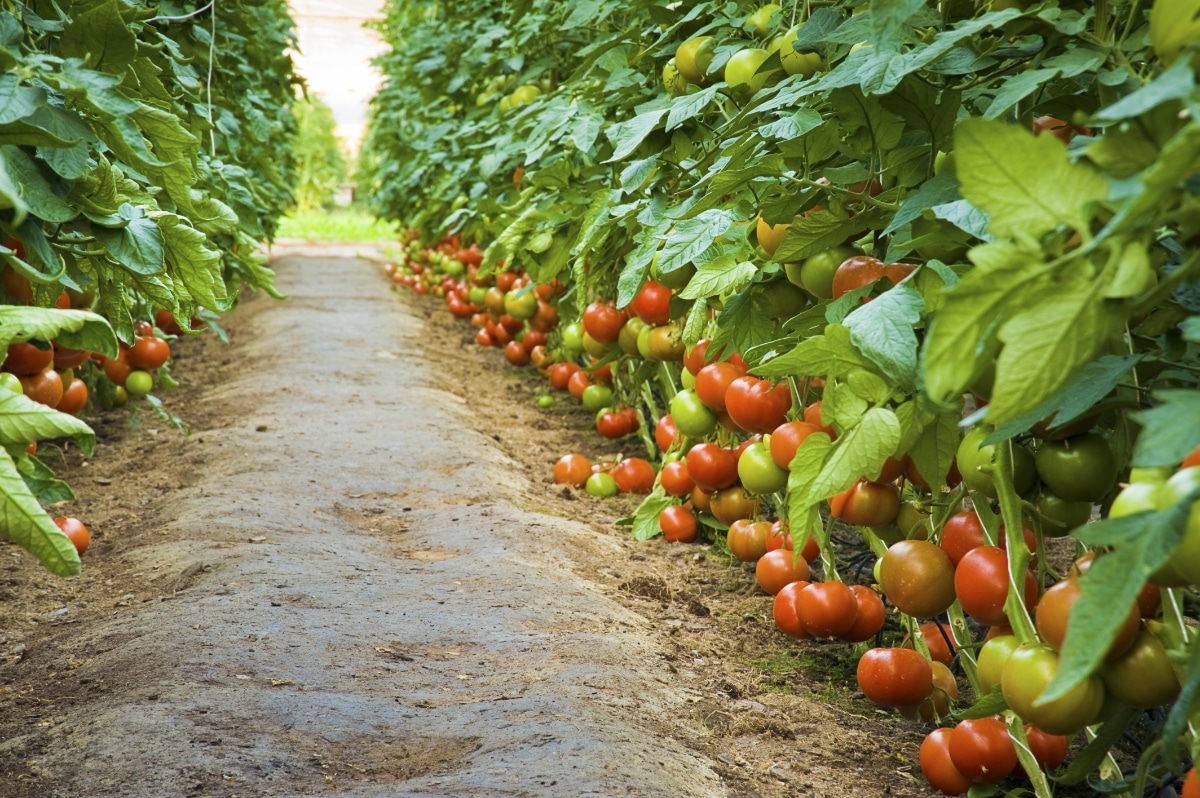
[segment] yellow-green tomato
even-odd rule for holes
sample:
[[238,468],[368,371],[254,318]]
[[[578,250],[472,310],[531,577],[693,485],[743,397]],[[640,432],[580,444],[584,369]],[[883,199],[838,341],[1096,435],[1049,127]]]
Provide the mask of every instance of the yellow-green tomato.
[[619,490],[616,479],[606,472],[599,472],[589,476],[584,485],[586,493],[594,497],[599,497],[604,498],[618,495]]
[[775,493],[784,489],[787,485],[789,472],[781,468],[775,463],[770,451],[768,442],[764,440],[752,444],[745,449],[738,460],[738,473],[741,484],[750,494],[763,495]]
[[745,102],[764,86],[770,73],[757,71],[771,54],[766,50],[761,48],[746,48],[731,56],[725,67],[725,79],[735,98]]
[[149,394],[153,387],[153,379],[152,375],[145,371],[139,370],[132,370],[126,378],[125,388],[129,396],[136,398],[140,398]]
[[1101,676],[1109,695],[1125,704],[1140,709],[1147,709],[1173,701],[1182,688],[1162,641],[1143,628],[1138,634],[1130,648],[1117,659],[1105,663],[1101,670]]
[[715,51],[715,42],[711,36],[701,36],[686,41],[677,48],[674,59],[676,67],[680,73],[688,82],[698,85],[705,83],[708,69],[713,59]]
[[743,26],[748,29],[756,35],[760,37],[765,36],[771,29],[770,23],[773,16],[782,10],[780,5],[771,3],[763,6],[751,14],[749,16]]
[[5,389],[15,394],[22,395],[24,394],[23,386],[19,378],[14,374],[7,372],[0,372],[0,389]]
[[687,92],[688,82],[680,72],[676,65],[674,58],[671,58],[664,66],[662,75],[665,88],[669,96],[674,97],[682,96]]
[[[1164,586],[1172,587],[1200,584],[1200,498],[1191,504],[1182,541],[1173,553],[1169,561],[1151,577],[1151,581]],[[1200,466],[1194,466],[1179,471],[1161,486],[1156,496],[1158,510],[1164,510],[1182,500],[1200,486]]]
[[793,45],[801,26],[795,26],[785,33],[773,39],[767,49],[771,52],[779,52],[783,68],[788,75],[800,75],[806,79],[812,77],[815,73],[824,69],[824,64],[819,54],[812,52],[799,52],[795,50]]

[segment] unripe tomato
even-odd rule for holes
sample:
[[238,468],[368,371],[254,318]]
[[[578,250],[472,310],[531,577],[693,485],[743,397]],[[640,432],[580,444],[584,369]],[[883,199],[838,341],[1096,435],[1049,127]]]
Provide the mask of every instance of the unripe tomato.
[[1035,456],[1037,474],[1050,491],[1063,500],[1095,502],[1101,500],[1115,483],[1117,476],[1117,463],[1108,442],[1103,436],[1089,433],[1058,441],[1042,441]]
[[697,485],[692,491],[689,498],[693,507],[697,510],[703,512],[711,512],[711,493],[706,491]]
[[738,458],[738,477],[743,487],[752,494],[763,495],[774,493],[786,488],[789,476],[789,472],[777,466],[772,458],[769,444],[760,440],[747,447]]
[[776,595],[785,585],[799,581],[808,581],[810,574],[808,564],[802,557],[796,556],[789,550],[779,548],[766,551],[756,564],[756,580],[760,588],[769,595]]
[[605,472],[597,472],[589,476],[585,483],[585,491],[589,496],[605,498],[618,495],[619,490],[618,486],[614,478],[609,474]]
[[992,473],[998,466],[996,446],[1012,446],[1013,486],[1018,494],[1025,494],[1036,484],[1036,473],[1034,459],[1024,447],[1011,442],[982,446],[982,442],[991,434],[991,430],[984,427],[976,427],[964,437],[959,446],[956,457],[963,480],[967,487],[991,499],[997,498],[994,480]]
[[585,456],[578,454],[566,454],[554,466],[553,476],[555,483],[571,485],[575,487],[583,487],[588,478],[592,473],[592,464]]
[[787,231],[791,226],[790,222],[771,225],[764,221],[760,214],[757,220],[756,231],[758,242],[768,256],[773,256],[786,235]]
[[895,520],[900,508],[900,490],[894,485],[861,480],[848,489],[830,498],[829,503],[831,515],[852,525],[877,527],[888,524]]
[[140,398],[148,395],[153,388],[153,376],[146,371],[134,370],[129,373],[124,386],[131,397]]
[[729,385],[725,397],[726,410],[737,425],[748,432],[764,434],[769,433],[786,421],[786,415],[792,405],[791,389],[785,384],[776,384],[748,375],[737,378]]
[[[756,562],[766,554],[766,539],[770,531],[770,522],[753,522],[746,516],[732,521],[727,532],[727,544],[731,553],[743,562]],[[740,490],[735,488],[728,490]]]
[[665,539],[670,542],[690,543],[695,539],[697,531],[697,522],[692,512],[687,507],[680,505],[672,505],[663,510],[659,517],[659,524]]
[[898,648],[873,648],[864,653],[857,664],[857,681],[866,698],[879,706],[892,708],[915,706],[924,701],[933,690],[933,671],[929,660],[912,649]]
[[[593,384],[585,386],[580,397],[584,408],[592,413],[597,413],[602,409],[612,405],[614,396],[612,389],[606,385],[600,384]],[[576,374],[585,373],[581,371]]]
[[708,68],[712,61],[715,53],[716,41],[710,36],[701,36],[686,41],[677,48],[674,59],[680,74],[690,83],[700,85],[705,82]]
[[1071,502],[1062,499],[1043,487],[1037,499],[1037,509],[1042,521],[1042,532],[1045,537],[1063,537],[1087,523],[1091,516],[1092,502],[1088,501]]
[[717,427],[717,417],[711,410],[704,405],[695,391],[685,389],[676,394],[670,401],[670,414],[679,432],[690,437],[699,437],[709,434]]
[[901,611],[915,617],[930,617],[945,611],[955,601],[954,578],[954,567],[946,553],[937,546],[926,541],[904,540],[891,546],[881,560],[879,570],[879,584],[887,598]]
[[977,657],[977,679],[981,691],[985,694],[990,693],[996,686],[1000,685],[1003,669],[1011,655],[1020,645],[1019,639],[1010,633],[993,637],[985,641]]
[[1009,707],[1024,720],[1051,734],[1072,734],[1098,720],[1105,701],[1105,692],[1103,684],[1097,675],[1089,676],[1061,697],[1049,702],[1038,701],[1058,670],[1060,658],[1050,647],[1039,643],[1026,643],[1016,649],[1004,665],[1001,676],[1001,683],[1005,700]]
[[993,784],[1002,781],[1016,768],[1018,760],[1014,743],[1003,720],[996,717],[962,720],[956,728],[949,746],[950,757],[956,768],[967,778],[973,781]]
[[1141,629],[1127,651],[1115,659],[1106,662],[1099,672],[1109,695],[1127,705],[1139,709],[1147,709],[1174,701],[1181,691],[1181,686],[1174,668],[1162,642],[1148,630]]
[[[680,332],[668,324],[649,328],[645,333],[650,357],[648,359],[666,362],[677,362],[682,360],[685,351]],[[641,347],[641,339],[639,334],[639,351]]]
[[853,245],[842,245],[806,258],[803,262],[786,264],[785,269],[788,280],[819,299],[832,299],[834,277],[840,264],[851,258],[862,254],[861,249]]

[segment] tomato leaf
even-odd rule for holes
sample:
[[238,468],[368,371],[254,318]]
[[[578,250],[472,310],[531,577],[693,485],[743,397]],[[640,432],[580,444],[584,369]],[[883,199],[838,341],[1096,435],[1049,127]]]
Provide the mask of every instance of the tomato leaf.
[[810,213],[796,220],[788,230],[773,257],[777,262],[794,262],[830,249],[843,243],[848,239],[859,234],[869,228],[863,215],[849,218],[838,217],[829,211],[822,210]]
[[1090,124],[1102,126],[1115,125],[1120,122],[1140,116],[1165,102],[1185,98],[1192,92],[1196,84],[1194,73],[1188,60],[1184,59],[1175,63],[1156,79],[1092,115],[1089,119]]
[[1025,129],[1001,122],[968,118],[958,124],[955,133],[955,156],[962,196],[990,215],[989,229],[998,236],[1038,236],[1062,224],[1078,229],[1086,228],[1088,204],[1105,199],[1109,185],[1102,174],[1085,165],[1071,163],[1061,142],[1051,134],[1037,137]]
[[787,507],[788,527],[793,537],[794,548],[802,547],[801,541],[816,533],[822,525],[817,502],[802,501],[801,496],[808,493],[812,484],[819,475],[832,445],[829,436],[820,432],[808,436],[798,449],[790,464],[787,491]]
[[978,698],[975,703],[968,707],[953,713],[953,719],[958,720],[979,719],[1005,712],[1008,708],[1000,686],[996,685],[988,695]]
[[1163,758],[1168,767],[1177,772],[1182,772],[1183,758],[1179,749],[1179,743],[1189,723],[1193,721],[1197,704],[1200,699],[1200,636],[1194,636],[1186,649],[1186,670],[1181,681],[1181,691],[1170,710],[1163,728]]
[[1133,464],[1138,467],[1173,466],[1179,464],[1190,451],[1200,444],[1200,393],[1194,390],[1161,390],[1154,394],[1154,398],[1162,403],[1152,408],[1131,413],[1132,417],[1143,425],[1134,449]]
[[85,454],[90,457],[94,448],[95,436],[91,429],[81,420],[75,417],[55,410],[21,395],[0,390],[0,443],[27,445],[33,441],[55,438],[71,438]]
[[839,325],[827,325],[824,335],[815,335],[804,340],[793,349],[753,368],[753,372],[759,376],[779,378],[794,375],[805,377],[819,376],[837,380],[858,369],[875,369],[874,364],[860,353],[851,341],[849,328]]
[[11,457],[5,453],[0,455],[0,530],[10,540],[33,554],[47,570],[59,576],[70,576],[79,573],[81,566],[78,555],[72,543],[53,523],[28,488]]
[[1091,545],[1115,545],[1114,551],[1096,558],[1091,566],[1079,579],[1082,594],[1072,607],[1071,619],[1061,651],[1059,669],[1038,702],[1047,702],[1063,695],[1096,670],[1125,618],[1125,610],[1135,603],[1138,593],[1153,573],[1169,560],[1182,540],[1192,502],[1197,497],[1189,496],[1158,513],[1144,512],[1091,524],[1074,533],[1078,539]]
[[7,306],[0,306],[0,346],[7,346],[13,343],[34,340],[48,341],[56,340],[65,347],[98,352],[114,358],[117,354],[118,345],[116,337],[109,323],[102,317],[90,311]]
[[757,272],[757,268],[754,263],[747,261],[738,262],[732,254],[725,254],[699,268],[679,296],[684,299],[698,299],[742,290],[752,281]]
[[634,539],[640,541],[648,540],[660,534],[662,530],[659,524],[659,516],[669,506],[676,503],[675,499],[666,495],[661,486],[656,486],[653,492],[642,501],[634,515],[632,525],[631,533]]
[[664,116],[668,114],[669,109],[661,108],[641,113],[629,120],[612,126],[605,133],[614,146],[614,152],[604,163],[610,163],[622,160],[630,155],[653,130],[657,128]]
[[850,337],[855,346],[878,366],[881,371],[907,392],[914,389],[917,375],[918,343],[914,327],[920,320],[924,302],[922,296],[904,283],[886,291],[880,296],[854,310],[844,319],[844,326],[850,330]]
[[771,301],[755,284],[748,289],[731,297],[726,303],[721,313],[717,318],[717,329],[713,337],[714,345],[729,345],[730,351],[747,352],[756,344],[767,339],[774,329]]
[[75,500],[75,494],[66,482],[57,478],[52,470],[37,458],[19,449],[19,455],[15,461],[25,483],[40,504],[47,505],[63,501]]
[[942,173],[925,182],[918,189],[906,198],[888,225],[883,231],[884,235],[891,234],[904,225],[920,217],[925,209],[950,202],[958,199],[958,180],[952,175]]

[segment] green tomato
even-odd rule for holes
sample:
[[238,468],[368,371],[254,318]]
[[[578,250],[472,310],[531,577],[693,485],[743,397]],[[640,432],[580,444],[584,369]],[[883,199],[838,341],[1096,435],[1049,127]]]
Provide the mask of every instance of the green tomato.
[[980,690],[984,694],[990,693],[996,686],[1001,684],[1002,671],[1009,658],[1020,645],[1019,639],[1013,635],[999,635],[984,643],[979,652],[977,659],[976,672]]
[[667,272],[660,272],[655,269],[654,272],[656,281],[665,287],[674,290],[680,290],[686,287],[696,272],[696,266],[690,262],[680,267]]
[[1061,697],[1049,702],[1038,702],[1059,668],[1059,655],[1049,646],[1039,643],[1026,643],[1017,648],[1004,664],[1001,681],[1004,698],[1009,707],[1025,721],[1050,734],[1072,735],[1098,719],[1104,707],[1106,694],[1103,683],[1097,675],[1090,675]]
[[1062,537],[1087,523],[1091,517],[1092,502],[1067,502],[1044,488],[1037,499],[1037,509],[1042,519],[1042,533],[1048,537]]
[[1141,629],[1129,649],[1117,659],[1105,663],[1100,674],[1109,695],[1124,704],[1140,709],[1148,709],[1173,701],[1180,691],[1181,686],[1166,650],[1161,641],[1147,630]]
[[935,175],[948,174],[956,174],[956,166],[954,152],[949,152],[939,151],[935,157],[934,164],[934,169]]
[[759,72],[759,68],[769,59],[771,53],[761,48],[746,48],[735,53],[727,62],[724,73],[725,80],[735,98],[741,102],[749,100],[755,93],[763,88],[770,74]]
[[677,48],[674,59],[676,66],[680,73],[688,82],[698,85],[705,83],[707,72],[715,54],[716,41],[710,36],[701,36],[686,41]]
[[639,335],[650,326],[644,320],[635,316],[622,327],[618,336],[618,344],[623,352],[632,357],[642,357],[639,347]]
[[598,383],[587,386],[582,393],[581,400],[585,409],[594,413],[612,404],[613,396],[613,392],[610,387],[602,383]]
[[554,402],[553,396],[549,394],[541,394],[534,400],[537,406],[544,409],[553,406]]
[[691,374],[691,372],[685,368],[681,371],[680,378],[681,385],[684,389],[693,390],[695,387],[695,375]]
[[582,354],[584,350],[583,341],[583,331],[580,322],[572,322],[564,327],[562,333],[562,347],[573,357]]
[[689,437],[700,437],[708,434],[716,428],[718,421],[716,416],[700,399],[694,390],[686,389],[676,394],[670,402],[670,413],[678,431]]
[[455,278],[462,276],[465,271],[463,264],[456,259],[452,258],[448,258],[444,264],[443,270],[448,275]]
[[658,361],[661,359],[656,357],[650,346],[650,334],[653,329],[649,324],[640,329],[637,338],[637,347],[639,355],[646,360]]
[[[1179,586],[1200,584],[1200,499],[1192,502],[1187,519],[1183,540],[1173,553],[1169,562],[1151,577],[1152,582],[1165,586]],[[1161,487],[1156,495],[1158,510],[1162,511],[1182,500],[1200,486],[1200,466],[1194,466],[1179,471]]]
[[743,451],[738,461],[738,475],[743,488],[751,494],[764,495],[775,493],[787,487],[789,472],[779,467],[775,462],[771,454],[768,442],[764,440],[752,444]]
[[609,354],[614,345],[600,342],[584,331],[582,336],[583,348],[588,354],[597,359],[603,359]]
[[[991,499],[997,498],[992,472],[997,466],[997,456],[996,445],[980,446],[993,430],[985,427],[976,427],[964,437],[957,451],[957,461],[959,470],[967,487]],[[1033,457],[1023,446],[1012,444],[1012,458],[1014,471],[1013,484],[1017,494],[1025,494],[1037,483]],[[1007,441],[998,445],[1008,445]]]
[[112,406],[119,407],[126,405],[129,399],[129,395],[125,387],[121,386],[116,386],[114,389],[112,399]]
[[484,306],[488,288],[481,286],[472,286],[468,292],[468,298],[469,302],[480,307]]
[[913,220],[911,227],[911,234],[914,240],[928,235],[936,240],[916,245],[916,253],[927,259],[936,259],[946,263],[962,262],[966,255],[971,236],[953,224],[940,219],[927,219],[922,216]]
[[789,280],[776,280],[763,285],[772,306],[772,314],[775,319],[785,321],[802,312],[808,306],[809,298],[804,291]]
[[1057,441],[1044,441],[1038,449],[1035,459],[1037,474],[1044,484],[1059,497],[1069,501],[1099,501],[1109,492],[1117,478],[1117,463],[1106,439],[1099,434],[1088,433]]
[[126,379],[125,386],[126,390],[131,397],[140,398],[148,395],[153,388],[153,376],[146,371],[138,370],[131,371]]
[[664,66],[662,75],[664,85],[669,96],[676,97],[686,94],[688,83],[676,66],[674,58],[671,58]]
[[756,35],[760,37],[765,36],[770,30],[770,23],[773,16],[782,10],[780,5],[774,3],[770,3],[761,7],[751,14],[746,20],[743,27],[748,29]]
[[23,395],[24,392],[22,384],[16,375],[8,372],[0,372],[0,389],[6,389],[14,394]]
[[522,321],[530,319],[535,315],[538,309],[538,300],[530,285],[529,287],[515,291],[510,291],[505,294],[504,305],[506,313],[515,319]]
[[1137,483],[1152,483],[1161,484],[1166,482],[1174,473],[1174,469],[1170,467],[1162,467],[1140,468],[1135,467],[1131,469],[1128,482],[1132,484]]
[[769,52],[779,52],[783,68],[788,75],[800,75],[806,79],[812,77],[815,73],[824,69],[824,64],[819,54],[812,52],[798,52],[794,49],[793,45],[801,26],[795,26],[785,33],[773,39],[768,48]]
[[799,263],[790,263],[785,266],[787,277],[792,283],[800,286],[819,299],[831,299],[833,294],[832,288],[834,276],[839,266],[846,260],[862,253],[861,249],[853,245],[841,245],[812,256]]
[[585,483],[585,490],[588,495],[595,497],[606,498],[618,495],[619,489],[616,481],[611,475],[606,472],[598,472],[589,476]]
[[511,106],[515,107],[530,102],[542,94],[541,88],[533,84],[527,84],[516,88],[509,97]]

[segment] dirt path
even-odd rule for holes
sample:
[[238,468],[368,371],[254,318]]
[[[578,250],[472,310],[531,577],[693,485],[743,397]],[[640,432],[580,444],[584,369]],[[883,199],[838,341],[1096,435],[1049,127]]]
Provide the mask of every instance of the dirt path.
[[919,732],[872,721],[804,696],[764,692],[767,680],[738,657],[769,633],[760,620],[765,599],[746,588],[744,577],[691,548],[634,544],[587,521],[609,522],[628,506],[592,506],[550,493],[544,473],[570,435],[535,417],[525,396],[507,406],[503,397],[528,390],[498,361],[467,349],[409,298],[399,303],[369,261],[291,257],[276,263],[288,302],[253,299],[231,317],[232,350],[210,340],[182,347],[177,370],[186,385],[173,406],[196,427],[188,439],[155,422],[140,434],[124,435],[117,419],[97,424],[104,444],[90,465],[69,451],[59,469],[80,489],[77,511],[102,530],[83,577],[65,583],[32,571],[28,557],[11,550],[0,630],[0,797],[34,796],[543,795],[900,795],[920,792],[894,747]]

